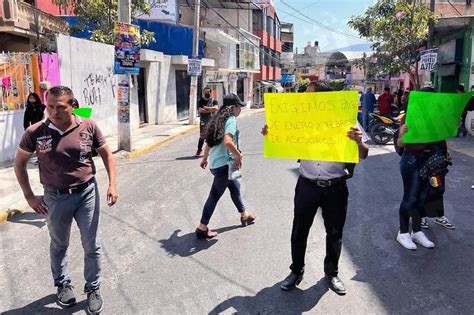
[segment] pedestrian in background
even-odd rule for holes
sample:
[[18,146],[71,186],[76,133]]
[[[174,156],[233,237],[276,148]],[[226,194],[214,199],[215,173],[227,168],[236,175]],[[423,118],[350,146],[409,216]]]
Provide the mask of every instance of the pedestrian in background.
[[24,121],[23,123],[25,131],[29,126],[41,121],[44,117],[45,105],[43,105],[39,96],[35,93],[30,93],[28,96],[24,116]]
[[[466,119],[468,110],[467,109],[467,105],[462,114],[462,115],[459,126],[457,136],[458,138],[461,134],[463,137],[467,136],[468,132],[466,126]],[[463,85],[458,85],[456,91],[461,94],[466,92]]]
[[198,143],[198,148],[195,155],[197,158],[201,155],[205,139],[206,127],[211,118],[213,113],[217,112],[218,108],[218,103],[211,95],[211,91],[210,87],[203,88],[203,97],[199,100],[198,105],[198,111],[200,114],[200,135]]
[[[281,284],[280,288],[286,291],[295,288],[303,279],[307,241],[311,226],[318,209],[321,207],[326,233],[326,256],[324,262],[324,273],[329,286],[334,292],[340,295],[346,294],[345,285],[338,276],[338,267],[342,246],[343,229],[345,224],[349,194],[346,181],[350,176],[346,163],[304,160],[300,160],[299,176],[295,190],[293,226],[291,236],[291,247],[292,263],[290,267],[291,271]],[[358,144],[360,158],[365,159],[368,155],[369,147],[364,143],[369,140],[359,125],[348,130],[347,137]],[[319,92],[332,91],[329,87],[319,84],[311,83],[305,92]],[[261,130],[263,135],[268,135],[268,125]]]
[[378,100],[379,110],[380,114],[389,117],[391,117],[393,109],[392,108],[392,103],[394,102],[394,98],[390,93],[390,88],[388,87],[387,86],[384,90],[383,94],[379,96]]
[[241,198],[240,183],[238,179],[229,178],[229,162],[235,163],[239,170],[242,165],[242,156],[239,146],[239,139],[240,131],[237,126],[237,122],[236,118],[240,115],[241,107],[246,105],[234,94],[229,94],[224,99],[223,105],[209,123],[207,130],[205,151],[200,165],[204,169],[209,165],[210,170],[214,177],[213,183],[208,197],[204,206],[200,223],[195,232],[198,238],[210,238],[215,237],[217,233],[209,229],[208,225],[214,211],[219,200],[228,188],[233,202],[241,216],[240,221],[243,226],[254,223],[256,215],[247,211]]
[[370,113],[374,112],[376,101],[377,103],[375,96],[372,92],[372,88],[370,86],[366,91],[362,98],[363,114],[363,128],[365,131],[369,131],[368,128],[369,128],[370,120]]
[[408,103],[409,99],[409,90],[405,90],[401,98],[401,104],[400,111],[402,111],[406,112],[407,110]]
[[[101,248],[98,231],[100,208],[98,187],[95,178],[96,169],[92,157],[92,149],[97,149],[104,163],[109,179],[107,194],[107,201],[109,206],[115,205],[118,197],[116,191],[114,158],[98,126],[91,120],[78,117],[72,113],[73,93],[68,87],[58,86],[50,89],[47,93],[47,112],[49,117],[44,122],[29,127],[23,135],[15,160],[15,173],[25,198],[32,209],[39,214],[46,216],[49,233],[51,238],[50,249],[51,268],[55,286],[57,287],[57,300],[60,305],[66,307],[74,305],[76,301],[68,269],[68,252],[71,225],[74,218],[79,229],[84,250],[84,276],[86,281],[84,290],[87,295],[87,305],[90,313],[97,313],[102,310],[103,302],[100,290],[101,280]],[[44,189],[44,196],[35,195],[31,188],[26,165],[34,152],[37,153],[40,163],[39,176]]]

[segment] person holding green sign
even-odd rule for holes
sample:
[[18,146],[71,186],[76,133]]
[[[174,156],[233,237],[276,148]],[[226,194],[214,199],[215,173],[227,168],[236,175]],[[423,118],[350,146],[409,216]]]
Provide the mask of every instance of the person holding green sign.
[[[431,188],[440,186],[445,174],[448,170],[443,168],[447,167],[448,159],[447,145],[445,140],[426,143],[407,143],[404,135],[409,131],[404,119],[402,119],[399,136],[397,140],[397,145],[404,149],[400,163],[400,169],[403,181],[404,189],[404,193],[399,212],[400,228],[397,236],[397,240],[405,249],[416,250],[417,248],[416,243],[426,248],[434,248],[435,244],[427,238],[425,234],[421,231],[422,225],[422,216],[424,216],[424,207]],[[434,161],[437,156],[438,158],[440,170],[432,170],[426,171],[429,166],[427,161]],[[447,226],[452,224],[443,216],[436,219],[438,223]],[[431,88],[423,88],[422,92],[436,92]],[[411,218],[412,232],[410,236],[409,229],[410,220]],[[433,180],[434,176],[430,175],[436,171],[438,176]],[[423,227],[427,228],[427,223],[425,220]]]

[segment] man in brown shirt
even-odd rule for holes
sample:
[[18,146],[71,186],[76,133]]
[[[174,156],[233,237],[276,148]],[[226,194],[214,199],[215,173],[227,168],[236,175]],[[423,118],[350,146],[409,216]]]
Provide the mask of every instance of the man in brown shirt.
[[[98,228],[100,208],[97,184],[95,180],[96,169],[92,157],[93,148],[100,154],[109,177],[109,186],[107,192],[107,201],[109,206],[115,205],[118,197],[116,191],[114,158],[100,130],[93,121],[75,116],[72,112],[74,95],[68,87],[58,86],[50,89],[47,94],[47,119],[31,126],[25,131],[18,150],[15,162],[15,173],[28,204],[37,213],[46,216],[51,239],[50,250],[51,267],[55,285],[58,289],[58,304],[68,307],[76,303],[68,268],[67,250],[69,245],[70,230],[73,219],[77,221],[85,254],[84,263],[85,291],[87,295],[89,313],[101,312],[103,303],[99,288],[101,283],[101,247],[98,235]],[[33,193],[29,181],[26,164],[34,152],[38,154],[40,180],[44,187],[44,196],[38,196]]]

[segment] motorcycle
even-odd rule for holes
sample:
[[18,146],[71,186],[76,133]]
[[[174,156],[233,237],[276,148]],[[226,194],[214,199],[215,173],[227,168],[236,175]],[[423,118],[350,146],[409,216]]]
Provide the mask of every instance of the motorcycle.
[[399,130],[401,120],[405,115],[404,111],[396,117],[391,118],[375,113],[370,113],[371,119],[371,126],[369,130],[371,138],[375,143],[380,145],[384,145],[391,141],[392,139],[395,140],[394,137],[395,133]]

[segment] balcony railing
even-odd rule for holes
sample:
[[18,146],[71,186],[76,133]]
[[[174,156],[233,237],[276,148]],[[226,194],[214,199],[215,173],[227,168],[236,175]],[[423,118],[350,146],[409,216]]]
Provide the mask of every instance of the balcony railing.
[[[20,0],[0,0],[2,7],[0,18],[0,24],[14,27],[13,32],[18,32],[25,33],[28,35],[32,35],[36,34],[35,13],[34,7],[27,3]],[[41,36],[50,33],[60,33],[67,34],[69,29],[67,22],[61,18],[48,14],[38,9],[38,16],[39,32]]]

